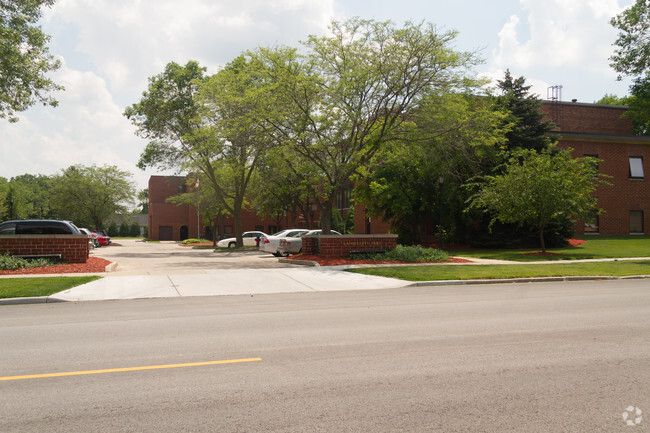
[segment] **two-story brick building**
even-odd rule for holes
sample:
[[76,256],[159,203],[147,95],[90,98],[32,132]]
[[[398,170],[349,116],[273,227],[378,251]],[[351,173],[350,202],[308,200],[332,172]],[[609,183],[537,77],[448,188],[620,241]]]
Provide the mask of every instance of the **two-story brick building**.
[[650,160],[650,137],[633,136],[632,120],[621,117],[626,112],[627,107],[568,102],[544,103],[543,109],[557,126],[554,133],[558,135],[560,147],[573,149],[573,157],[592,156],[600,159],[599,172],[608,176],[607,181],[609,185],[600,186],[594,194],[598,200],[598,206],[605,211],[600,215],[579,222],[576,226],[576,234],[626,235],[631,234],[644,234],[650,227],[650,179],[648,179],[648,164]]
[[[572,148],[574,157],[589,155],[600,159],[599,171],[608,176],[609,185],[601,186],[595,193],[600,208],[604,210],[603,214],[579,222],[576,226],[576,234],[626,235],[631,234],[644,234],[650,227],[650,181],[647,177],[650,158],[650,137],[633,136],[632,121],[621,117],[627,107],[569,102],[547,102],[543,102],[542,109],[557,126],[553,133],[559,137],[558,146],[565,148]],[[209,229],[200,221],[195,207],[188,205],[177,205],[165,202],[167,198],[185,191],[185,176],[152,176],[149,182],[149,238],[164,240],[181,240],[189,237],[210,236]],[[258,230],[271,233],[289,226],[289,215],[277,220],[259,218],[252,210],[243,214],[243,230]],[[362,205],[356,205],[355,210],[355,232],[359,234],[382,234],[388,232],[389,224],[381,219],[367,219]],[[221,237],[233,235],[233,218],[226,218],[218,226],[216,236]],[[297,226],[307,228],[303,218]],[[313,209],[314,214],[318,215],[318,209]]]
[[[210,224],[201,220],[196,206],[186,204],[178,205],[166,201],[171,197],[185,192],[192,187],[187,185],[187,178],[183,176],[151,176],[148,185],[149,191],[148,238],[156,240],[170,240],[179,241],[189,238],[213,238],[213,229]],[[270,234],[274,233],[282,228],[282,224],[287,224],[284,217],[281,222],[266,218],[260,218],[253,212],[248,210],[243,212],[242,223],[245,231],[254,230],[262,231]],[[234,236],[234,223],[232,217],[227,217],[219,221],[216,227],[214,237],[221,238]]]

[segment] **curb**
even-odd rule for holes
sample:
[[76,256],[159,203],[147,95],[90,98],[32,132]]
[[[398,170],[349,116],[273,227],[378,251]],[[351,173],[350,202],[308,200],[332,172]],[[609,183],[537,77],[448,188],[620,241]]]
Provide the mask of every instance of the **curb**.
[[285,258],[281,258],[277,260],[281,263],[285,263],[302,265],[316,267],[320,267],[320,263],[313,261],[295,259]]
[[[541,277],[523,278],[501,279],[452,280],[427,281],[413,282],[401,287],[451,286],[458,285],[466,285],[520,283],[559,282],[584,281],[613,280],[623,280],[650,279],[650,275],[636,275],[632,276],[580,276],[558,277]],[[51,303],[68,302],[68,301],[48,296],[41,297],[5,298],[0,298],[0,305],[40,304],[45,303]],[[302,261],[294,260],[308,266],[319,266],[317,263],[309,261]]]
[[67,302],[67,301],[52,297],[48,296],[44,296],[40,297],[33,297],[11,298],[6,298],[0,299],[0,305],[14,305],[35,304],[56,303],[63,302]]
[[500,279],[485,279],[463,280],[450,280],[428,281],[413,282],[404,287],[432,286],[455,285],[488,284],[525,283],[552,282],[590,281],[607,280],[645,279],[650,278],[650,275],[638,275],[634,276],[579,276],[557,277],[540,277],[522,278]]

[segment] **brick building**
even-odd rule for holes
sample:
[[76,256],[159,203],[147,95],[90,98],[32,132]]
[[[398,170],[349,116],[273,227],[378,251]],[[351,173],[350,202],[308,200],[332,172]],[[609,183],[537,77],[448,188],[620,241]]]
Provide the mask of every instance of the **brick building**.
[[[542,109],[557,126],[554,132],[559,138],[559,147],[573,148],[573,157],[594,156],[602,160],[599,165],[600,172],[609,176],[610,185],[602,186],[595,192],[599,207],[605,210],[602,214],[577,223],[576,234],[626,235],[631,234],[645,234],[650,226],[650,180],[646,179],[650,157],[650,137],[633,136],[632,121],[621,117],[627,107],[570,102],[547,102],[543,102]],[[149,183],[149,239],[180,240],[190,237],[212,237],[208,228],[202,227],[195,208],[188,205],[178,205],[167,203],[167,198],[185,191],[185,176],[151,176]],[[289,227],[290,223],[288,214],[279,220],[262,219],[249,210],[243,214],[243,231],[258,230],[270,233]],[[390,225],[379,218],[366,218],[364,206],[355,206],[355,234],[381,234],[388,233]],[[233,223],[230,217],[219,224],[217,238],[233,236]],[[339,208],[344,208],[349,201],[350,190],[337,200]],[[298,218],[296,226],[307,228],[304,219]],[[318,221],[318,210],[314,204],[312,209]]]
[[[647,178],[650,159],[650,137],[634,136],[632,120],[620,117],[626,112],[627,107],[573,102],[556,102],[544,101],[541,109],[557,126],[553,132],[559,138],[558,145],[563,148],[573,148],[573,157],[592,156],[600,158],[599,171],[611,177],[606,180],[612,185],[602,186],[594,193],[598,200],[598,205],[604,212],[576,224],[575,231],[577,235],[588,234],[617,235],[646,234],[650,229],[650,182]],[[363,206],[359,206],[355,211],[355,232],[371,234],[387,233],[391,226],[385,220],[367,218]]]
[[647,177],[650,158],[650,137],[638,136],[633,135],[632,120],[620,117],[627,111],[627,107],[571,102],[544,103],[543,109],[557,126],[554,133],[558,135],[560,147],[573,149],[573,157],[592,156],[600,159],[599,172],[610,177],[606,181],[611,185],[600,186],[594,194],[598,201],[598,206],[605,211],[600,215],[578,222],[575,228],[577,234],[627,235],[632,234],[645,234],[650,227],[650,181]]
[[[179,241],[189,238],[202,238],[213,239],[212,228],[201,221],[195,206],[187,205],[179,205],[167,202],[168,198],[187,191],[190,187],[186,186],[186,176],[151,176],[148,183],[149,193],[148,238],[155,240],[170,240]],[[253,211],[243,211],[242,220],[243,231],[259,230],[269,234],[274,233],[288,226],[288,216],[284,216],[278,220],[258,217]],[[226,237],[234,237],[234,222],[232,217],[226,217],[218,221],[215,236],[219,239]],[[304,224],[298,227],[306,227]]]

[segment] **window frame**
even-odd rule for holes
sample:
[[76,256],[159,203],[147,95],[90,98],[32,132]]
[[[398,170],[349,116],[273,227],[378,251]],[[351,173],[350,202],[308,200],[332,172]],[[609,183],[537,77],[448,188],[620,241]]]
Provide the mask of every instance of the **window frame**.
[[[629,174],[629,179],[645,179],[645,174],[643,161],[643,157],[637,156],[628,156]],[[639,161],[640,165],[638,166],[633,166],[633,161]]]
[[[584,218],[583,223],[583,228],[584,234],[600,234],[600,225],[599,214],[595,211],[589,215]],[[589,223],[593,221],[593,224],[589,224]],[[587,228],[592,227],[594,228]]]
[[[629,233],[632,234],[644,234],[644,211],[642,210],[630,210],[629,213]],[[633,224],[633,215],[636,215],[638,219],[639,217],[640,228],[637,230],[632,230],[636,227]]]

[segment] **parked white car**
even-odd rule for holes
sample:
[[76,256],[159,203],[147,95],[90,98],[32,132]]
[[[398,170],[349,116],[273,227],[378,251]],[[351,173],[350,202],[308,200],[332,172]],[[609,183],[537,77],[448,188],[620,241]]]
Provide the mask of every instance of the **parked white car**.
[[280,239],[287,238],[298,237],[303,234],[310,230],[304,229],[288,229],[276,233],[272,235],[266,236],[261,240],[259,248],[260,251],[272,253],[275,257],[280,257],[281,255],[278,250]]
[[[250,231],[242,233],[243,246],[256,246],[256,238],[260,237],[260,244],[262,239],[268,235],[263,232],[259,231]],[[236,245],[236,237],[223,239],[217,242],[217,247],[223,247],[234,248]]]
[[[301,252],[302,248],[302,236],[318,236],[322,235],[322,230],[318,229],[319,230],[312,230],[302,234],[298,237],[289,237],[280,239],[278,249],[279,255],[287,256],[291,254],[297,254]],[[330,234],[333,235],[342,235],[338,232],[331,229]]]

